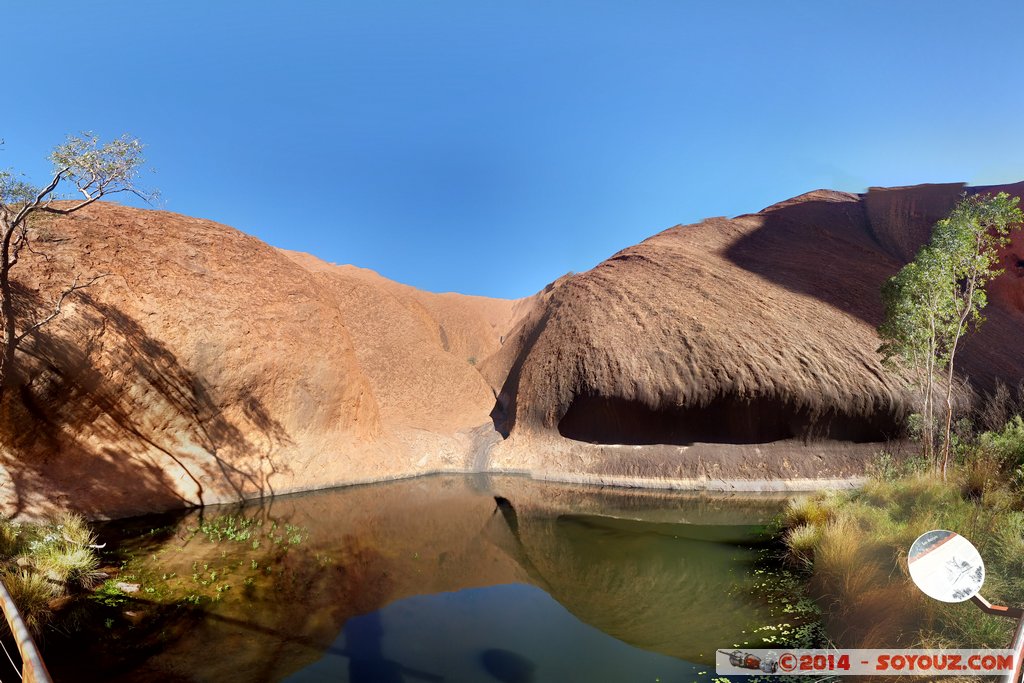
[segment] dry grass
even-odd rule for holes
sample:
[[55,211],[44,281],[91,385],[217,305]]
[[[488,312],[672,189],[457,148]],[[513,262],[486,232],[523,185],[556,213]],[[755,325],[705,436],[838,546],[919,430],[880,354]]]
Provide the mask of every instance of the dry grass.
[[82,516],[69,512],[62,512],[52,524],[63,540],[71,546],[89,546],[95,544],[96,536]]
[[[52,618],[52,612],[50,605],[55,596],[55,585],[43,575],[37,572],[25,570],[18,571],[5,571],[0,573],[0,577],[22,614],[24,620],[29,629],[36,633]],[[2,628],[7,629],[5,619]]]
[[999,486],[1004,478],[1000,462],[997,458],[983,455],[972,459],[963,466],[961,490],[964,497],[980,500],[987,492]]
[[55,544],[46,547],[33,557],[35,570],[57,584],[72,588],[93,588],[106,576],[98,571],[100,562],[95,553],[88,547],[65,544]]
[[1011,625],[1008,620],[984,616],[972,605],[940,605],[924,597],[909,580],[905,553],[918,535],[932,528],[952,529],[971,539],[986,558],[987,575],[985,591],[987,599],[1008,604],[1024,604],[1024,515],[1021,494],[1010,487],[997,462],[979,451],[955,469],[946,483],[933,474],[916,473],[892,480],[870,479],[861,490],[827,497],[822,495],[793,504],[783,515],[787,546],[794,561],[812,565],[809,587],[825,613],[827,629],[837,644],[844,647],[915,647],[935,643],[959,647],[1006,647]]
[[812,589],[825,606],[829,630],[839,642],[857,647],[879,647],[906,644],[902,635],[921,623],[924,604],[917,591],[913,589],[886,539],[888,525],[872,526],[882,521],[862,509],[849,516],[840,514],[823,528],[815,554]]

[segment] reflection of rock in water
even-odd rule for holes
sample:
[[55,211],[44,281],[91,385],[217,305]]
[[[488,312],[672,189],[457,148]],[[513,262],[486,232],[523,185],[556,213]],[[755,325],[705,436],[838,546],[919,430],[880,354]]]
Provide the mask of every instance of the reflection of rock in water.
[[[504,584],[531,583],[548,592],[579,619],[626,642],[693,661],[724,644],[740,643],[741,631],[759,618],[740,599],[728,595],[724,573],[731,566],[740,574],[746,554],[730,544],[713,542],[720,530],[734,537],[741,518],[761,519],[760,504],[729,506],[735,498],[688,500],[685,496],[646,492],[634,494],[535,482],[520,478],[492,478],[493,491],[479,491],[479,481],[460,477],[433,477],[277,499],[261,508],[248,507],[233,513],[264,518],[264,529],[289,523],[307,530],[300,544],[209,542],[202,534],[191,535],[180,528],[159,539],[140,537],[139,556],[153,558],[149,572],[177,576],[175,590],[195,591],[194,567],[229,568],[231,588],[203,606],[208,615],[155,646],[129,671],[124,670],[124,643],[117,643],[116,673],[91,656],[95,670],[80,672],[81,657],[69,657],[54,677],[85,681],[171,680],[183,671],[189,680],[216,680],[221,683],[281,680],[329,654],[345,657],[356,653],[331,649],[342,629],[357,628],[360,617],[405,597]],[[410,680],[443,672],[415,672],[383,657],[361,656],[352,660],[349,674],[353,680]],[[529,661],[503,650],[482,650],[480,664],[497,681],[530,681]],[[666,521],[678,519],[713,519],[720,524],[678,526],[679,532],[710,540],[674,538]],[[657,524],[598,517],[604,511],[659,520]],[[213,523],[219,512],[206,510],[207,521]],[[571,515],[584,510],[596,516]]]
[[[121,674],[117,681],[172,680],[174,672],[187,671],[191,680],[215,680],[222,683],[280,680],[321,658],[350,620],[408,596],[526,580],[526,574],[501,545],[511,546],[511,534],[500,514],[495,516],[495,498],[467,489],[459,477],[439,477],[276,499],[258,512],[265,517],[264,529],[275,523],[280,530],[287,522],[307,531],[301,543],[240,542],[210,543],[203,534],[192,535],[184,530],[199,523],[196,516],[185,518],[163,547],[146,545],[140,556],[159,558],[150,569],[156,576],[176,574],[182,597],[199,586],[191,579],[196,566],[230,570],[231,589],[217,594],[218,602],[203,602],[207,614],[173,640],[165,641],[145,663],[148,675]],[[68,659],[61,670],[58,656],[56,680],[101,681],[116,679],[109,670],[79,671],[81,659]],[[380,666],[364,660],[355,667],[362,680],[376,680],[368,675]],[[214,525],[221,512],[208,508],[205,522]],[[230,509],[233,514],[254,515],[256,508]],[[255,575],[251,585],[242,582],[250,572]]]
[[[754,559],[754,552],[729,543],[666,536],[662,525],[586,516],[535,517],[520,513],[519,522],[525,552],[541,577],[545,589],[579,619],[632,645],[693,661],[712,656],[716,647],[741,641],[754,627],[766,623],[764,607],[744,598],[745,591],[736,589],[743,572],[737,570],[735,587],[723,573],[724,567],[740,567]],[[712,537],[714,529],[704,529],[704,535]]]
[[508,525],[511,531],[514,535],[518,535],[518,521],[515,509],[509,500],[501,496],[494,496],[494,498],[497,508],[501,513]]
[[528,659],[514,652],[502,649],[489,649],[482,652],[480,658],[482,666],[489,674],[502,683],[531,683],[534,679],[535,665]]

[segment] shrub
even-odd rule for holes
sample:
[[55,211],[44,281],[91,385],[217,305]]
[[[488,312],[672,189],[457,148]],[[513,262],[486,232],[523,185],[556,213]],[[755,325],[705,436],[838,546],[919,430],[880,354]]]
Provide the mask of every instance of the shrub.
[[1018,385],[1014,393],[1003,381],[997,381],[994,391],[986,395],[977,411],[977,419],[981,428],[987,431],[998,431],[1016,415],[1024,414],[1024,379]]
[[1001,430],[987,432],[981,435],[979,442],[982,452],[992,454],[1000,460],[1004,468],[1011,471],[1020,468],[1024,463],[1024,419],[1020,415],[1016,415],[1007,422]]
[[55,543],[44,546],[33,558],[36,571],[46,576],[51,580],[70,588],[91,588],[98,584],[105,576],[98,572],[99,559],[91,549],[85,546],[77,546],[66,543]]
[[[988,571],[984,594],[991,600],[1005,604],[1024,604],[1024,512],[1020,511],[1024,496],[1006,485],[1000,459],[979,445],[969,447],[969,456],[958,465],[946,483],[935,473],[910,472],[896,478],[884,467],[858,491],[809,498],[792,503],[781,518],[789,527],[784,537],[790,560],[811,568],[807,586],[822,607],[829,633],[841,647],[921,647],[935,642],[958,647],[1006,647],[1012,625],[1007,620],[984,616],[973,606],[941,606],[923,597],[910,581],[906,563],[907,550],[919,533],[941,527],[962,533],[974,543],[985,558]],[[1014,424],[998,432],[1000,441],[1013,443]]]

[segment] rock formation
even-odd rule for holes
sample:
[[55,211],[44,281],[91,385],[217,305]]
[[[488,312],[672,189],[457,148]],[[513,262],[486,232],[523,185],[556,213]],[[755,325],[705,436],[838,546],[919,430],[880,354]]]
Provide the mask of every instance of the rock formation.
[[22,354],[18,390],[9,394],[3,413],[3,499],[8,513],[41,514],[54,507],[71,506],[93,516],[121,515],[450,469],[466,469],[472,438],[468,430],[488,421],[494,395],[472,363],[498,350],[503,327],[516,315],[516,302],[421,292],[353,267],[333,267],[309,256],[283,252],[223,225],[158,211],[145,211],[105,204],[40,227],[36,256],[19,265],[19,306],[28,318],[44,312],[55,294],[77,274],[105,276],[75,296],[59,318],[28,341]]
[[[1024,184],[988,189],[953,184],[870,190],[863,195],[814,191],[753,214],[670,228],[582,273],[561,278],[531,298],[514,301],[422,292],[359,268],[327,264],[311,256],[278,250],[233,229],[200,219],[104,204],[39,226],[36,252],[16,269],[19,308],[28,316],[45,311],[55,293],[78,274],[105,276],[70,300],[60,317],[26,342],[15,389],[2,406],[1,498],[6,512],[33,515],[67,505],[93,516],[112,516],[437,471],[525,471],[541,477],[669,486],[732,487],[782,486],[857,475],[879,442],[898,437],[911,400],[902,382],[881,368],[877,354],[881,283],[908,260],[962,193],[1003,189],[1020,195]],[[978,389],[1024,377],[1024,238],[1019,236],[1002,256],[1006,273],[994,283],[985,327],[966,344],[963,366]]]
[[[730,485],[729,480],[776,480],[755,484],[773,486],[786,479],[848,477],[862,471],[865,456],[877,451],[881,442],[897,439],[913,401],[902,380],[881,367],[875,329],[882,319],[881,284],[915,254],[934,222],[946,214],[965,191],[1024,191],[1024,184],[984,189],[952,184],[870,190],[864,195],[818,190],[735,219],[715,218],[694,225],[673,227],[617,254],[590,271],[565,280],[517,332],[520,354],[499,394],[499,415],[511,437],[497,449],[490,465],[564,479],[580,477],[612,483],[637,482],[681,486]],[[1016,383],[1024,374],[1022,235],[1001,258],[1007,273],[995,282],[986,326],[966,343],[962,365],[977,388],[988,390],[998,378]]]

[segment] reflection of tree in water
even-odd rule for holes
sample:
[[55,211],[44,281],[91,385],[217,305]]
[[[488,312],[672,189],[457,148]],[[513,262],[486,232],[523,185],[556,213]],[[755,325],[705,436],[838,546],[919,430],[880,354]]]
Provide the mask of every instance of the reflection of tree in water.
[[407,667],[384,657],[381,645],[384,630],[382,625],[380,611],[368,614],[348,620],[343,630],[346,646],[344,653],[349,659],[348,671],[350,683],[404,683],[406,674],[412,678],[429,681],[442,681],[443,677]]
[[488,649],[481,652],[480,659],[481,665],[489,674],[502,683],[533,683],[536,666],[532,661],[515,652],[503,649]]

